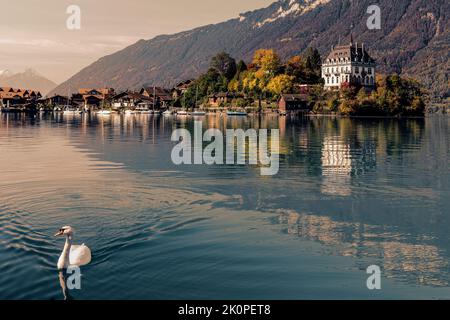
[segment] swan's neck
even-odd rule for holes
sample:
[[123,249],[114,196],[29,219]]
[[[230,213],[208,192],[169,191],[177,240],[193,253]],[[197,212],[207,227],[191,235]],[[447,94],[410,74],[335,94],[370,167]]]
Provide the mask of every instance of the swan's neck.
[[66,236],[66,240],[62,253],[58,262],[58,267],[59,269],[66,268],[69,266],[69,259],[70,251],[72,244],[72,237],[73,236],[70,235]]

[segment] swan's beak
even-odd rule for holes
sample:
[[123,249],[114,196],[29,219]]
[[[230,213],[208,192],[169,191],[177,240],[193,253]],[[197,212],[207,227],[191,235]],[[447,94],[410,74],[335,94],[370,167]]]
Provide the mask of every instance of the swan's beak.
[[60,229],[54,236],[62,236],[64,234],[64,230]]

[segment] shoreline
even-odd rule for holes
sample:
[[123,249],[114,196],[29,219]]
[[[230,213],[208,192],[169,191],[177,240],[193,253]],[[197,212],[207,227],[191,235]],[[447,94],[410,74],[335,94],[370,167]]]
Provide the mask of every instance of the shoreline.
[[[271,112],[249,112],[245,115],[239,115],[240,117],[255,116],[277,116],[281,117],[300,116],[311,118],[337,118],[360,119],[423,119],[435,116],[450,116],[448,113],[440,113],[436,112],[432,113],[427,113],[421,116],[413,115],[400,115],[394,116],[384,115],[386,116],[378,115],[374,116],[366,115],[350,115],[330,114],[322,113],[318,114],[303,112],[289,112],[282,114],[276,111]],[[46,110],[42,111],[38,110],[8,110],[0,109],[0,114],[23,114],[27,115],[46,114],[63,114],[63,111]],[[236,115],[227,115],[228,110],[217,112],[208,112],[207,110],[205,115],[197,115],[193,114],[179,115],[178,116],[192,116],[192,117],[211,116],[216,115],[233,117]],[[164,116],[161,112],[152,114],[138,113],[128,115],[139,115]],[[111,115],[127,115],[126,113],[113,111],[112,110]],[[88,114],[97,115],[97,112],[83,112],[78,115]],[[170,116],[177,116],[177,115],[176,111]]]

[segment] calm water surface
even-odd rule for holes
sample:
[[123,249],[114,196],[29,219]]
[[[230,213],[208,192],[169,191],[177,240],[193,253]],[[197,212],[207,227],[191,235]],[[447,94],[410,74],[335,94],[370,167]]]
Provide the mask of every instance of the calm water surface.
[[[280,173],[274,177],[261,176],[257,166],[174,166],[169,158],[173,145],[169,138],[174,128],[193,129],[193,119],[144,115],[117,116],[0,115],[0,299],[63,299],[56,264],[64,242],[52,235],[64,224],[76,228],[75,243],[86,243],[94,253],[92,263],[82,268],[82,290],[70,292],[74,299],[210,299],[214,298],[293,299],[450,298],[450,141],[450,118],[441,117],[409,120],[256,117],[234,118],[211,116],[203,118],[205,128],[280,128]],[[366,268],[374,263],[382,268],[382,291],[369,291],[366,286]]]

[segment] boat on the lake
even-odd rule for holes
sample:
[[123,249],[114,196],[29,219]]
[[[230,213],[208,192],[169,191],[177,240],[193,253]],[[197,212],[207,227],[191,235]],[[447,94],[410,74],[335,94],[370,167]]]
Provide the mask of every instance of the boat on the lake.
[[181,111],[176,111],[178,112],[175,114],[180,115],[185,116],[190,114],[185,110],[179,110]]
[[246,116],[248,115],[247,112],[243,111],[227,111],[227,115],[230,116]]
[[163,115],[168,116],[173,115],[173,112],[169,110],[167,110],[163,112]]
[[69,102],[69,98],[68,100],[67,98],[65,106],[63,110],[63,114],[66,115],[71,115],[80,114],[83,112],[77,108],[70,106]]
[[101,115],[111,115],[112,112],[109,110],[99,110],[101,111],[97,111],[96,114]]
[[195,111],[191,114],[194,116],[205,116],[206,114],[206,112],[202,111]]
[[135,109],[135,113],[144,114],[152,114],[155,112],[147,107],[143,107],[139,106]]
[[74,108],[65,108],[63,112],[64,115],[72,115],[81,114],[82,112],[81,110]]

